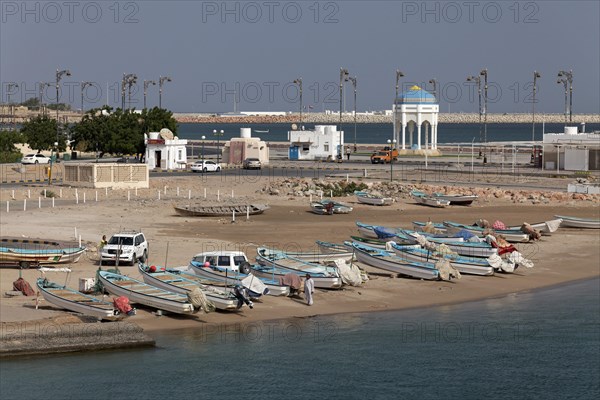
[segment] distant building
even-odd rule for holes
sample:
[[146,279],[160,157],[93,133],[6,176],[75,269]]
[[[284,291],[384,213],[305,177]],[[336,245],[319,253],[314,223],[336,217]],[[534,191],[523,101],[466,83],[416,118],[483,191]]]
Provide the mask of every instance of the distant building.
[[187,140],[174,137],[173,133],[168,129],[163,129],[159,132],[151,132],[145,135],[146,152],[145,153],[145,161],[149,169],[165,169],[169,170],[186,169],[187,165],[187,149],[186,151]]
[[588,133],[579,132],[577,127],[570,127],[566,126],[563,133],[547,133],[543,135],[543,168],[549,170],[585,171],[600,170],[600,132]]
[[240,128],[240,138],[233,138],[225,143],[222,150],[222,161],[227,164],[242,164],[243,160],[247,158],[258,158],[263,166],[269,164],[269,149],[266,142],[256,137],[251,137],[251,128]]
[[317,125],[313,131],[307,130],[294,130],[288,132],[288,139],[290,143],[289,151],[288,155],[290,160],[321,160],[334,159],[343,153],[344,141],[344,131],[337,131],[337,126],[333,125]]

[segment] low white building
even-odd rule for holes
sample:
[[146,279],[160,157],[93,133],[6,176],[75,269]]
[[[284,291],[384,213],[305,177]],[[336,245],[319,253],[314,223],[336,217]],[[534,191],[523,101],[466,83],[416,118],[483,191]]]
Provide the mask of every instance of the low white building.
[[288,138],[290,145],[288,155],[290,160],[333,160],[344,153],[344,131],[337,131],[337,126],[333,125],[317,125],[314,130],[298,130],[288,131]]
[[543,168],[549,170],[585,171],[596,170],[600,170],[600,132],[588,133],[578,132],[578,128],[576,127],[565,127],[564,133],[547,133],[543,135]]
[[168,129],[163,129],[159,132],[151,132],[145,135],[146,152],[145,153],[145,161],[150,170],[157,169],[171,170],[186,169],[187,163],[187,155],[186,146],[188,141],[174,136],[172,132]]
[[233,138],[225,143],[222,150],[222,161],[227,164],[241,164],[245,158],[258,158],[261,162],[262,165],[268,165],[269,161],[269,149],[267,143],[256,137],[251,137],[251,128],[240,128],[240,138]]

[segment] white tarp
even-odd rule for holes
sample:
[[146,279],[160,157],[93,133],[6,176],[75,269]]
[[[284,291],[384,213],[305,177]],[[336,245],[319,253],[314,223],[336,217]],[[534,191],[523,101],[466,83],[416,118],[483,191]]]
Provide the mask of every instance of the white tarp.
[[256,293],[266,295],[269,291],[266,285],[259,279],[250,273],[247,277],[241,280],[242,285],[246,288]]
[[330,261],[338,268],[339,274],[344,284],[352,286],[360,286],[363,282],[362,272],[356,265],[352,264],[347,264],[345,259],[342,258]]

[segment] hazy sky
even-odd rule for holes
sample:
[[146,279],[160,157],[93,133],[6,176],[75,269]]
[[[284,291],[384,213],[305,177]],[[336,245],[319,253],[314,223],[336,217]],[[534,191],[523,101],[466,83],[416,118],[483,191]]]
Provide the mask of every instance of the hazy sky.
[[[2,101],[7,101],[8,83],[17,83],[19,88],[11,87],[11,101],[20,101],[38,95],[38,82],[55,82],[56,69],[70,69],[72,76],[63,78],[61,100],[72,103],[74,108],[81,108],[81,81],[94,82],[85,91],[85,108],[106,104],[107,90],[111,106],[121,105],[120,83],[124,72],[138,75],[138,86],[133,88],[132,102],[140,108],[143,102],[142,80],[158,80],[160,75],[173,77],[163,85],[162,106],[177,112],[233,111],[233,90],[238,93],[240,111],[278,110],[285,111],[298,110],[298,95],[293,79],[303,77],[303,103],[317,111],[324,109],[339,110],[339,69],[344,66],[358,81],[358,110],[390,109],[395,90],[395,69],[403,70],[402,86],[427,83],[431,78],[437,78],[442,112],[476,112],[478,107],[476,89],[464,79],[487,68],[489,72],[489,112],[531,112],[531,93],[534,69],[539,71],[536,111],[558,113],[564,112],[564,86],[556,82],[558,70],[573,70],[573,112],[578,113],[600,113],[600,2],[596,1],[319,1],[94,1],[2,1],[0,37],[0,79],[2,83]],[[148,106],[158,105],[159,91],[157,85],[148,87]],[[348,81],[344,87],[347,110],[353,107],[352,84]],[[44,101],[56,101],[55,88],[45,91]]]

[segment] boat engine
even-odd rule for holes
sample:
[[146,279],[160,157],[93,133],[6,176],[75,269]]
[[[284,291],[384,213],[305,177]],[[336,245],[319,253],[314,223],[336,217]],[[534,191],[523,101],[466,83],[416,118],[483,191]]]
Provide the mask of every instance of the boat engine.
[[238,309],[241,308],[244,303],[249,306],[249,308],[253,309],[253,303],[248,298],[247,289],[245,288],[241,285],[236,285],[233,292],[235,297],[238,301],[237,306]]

